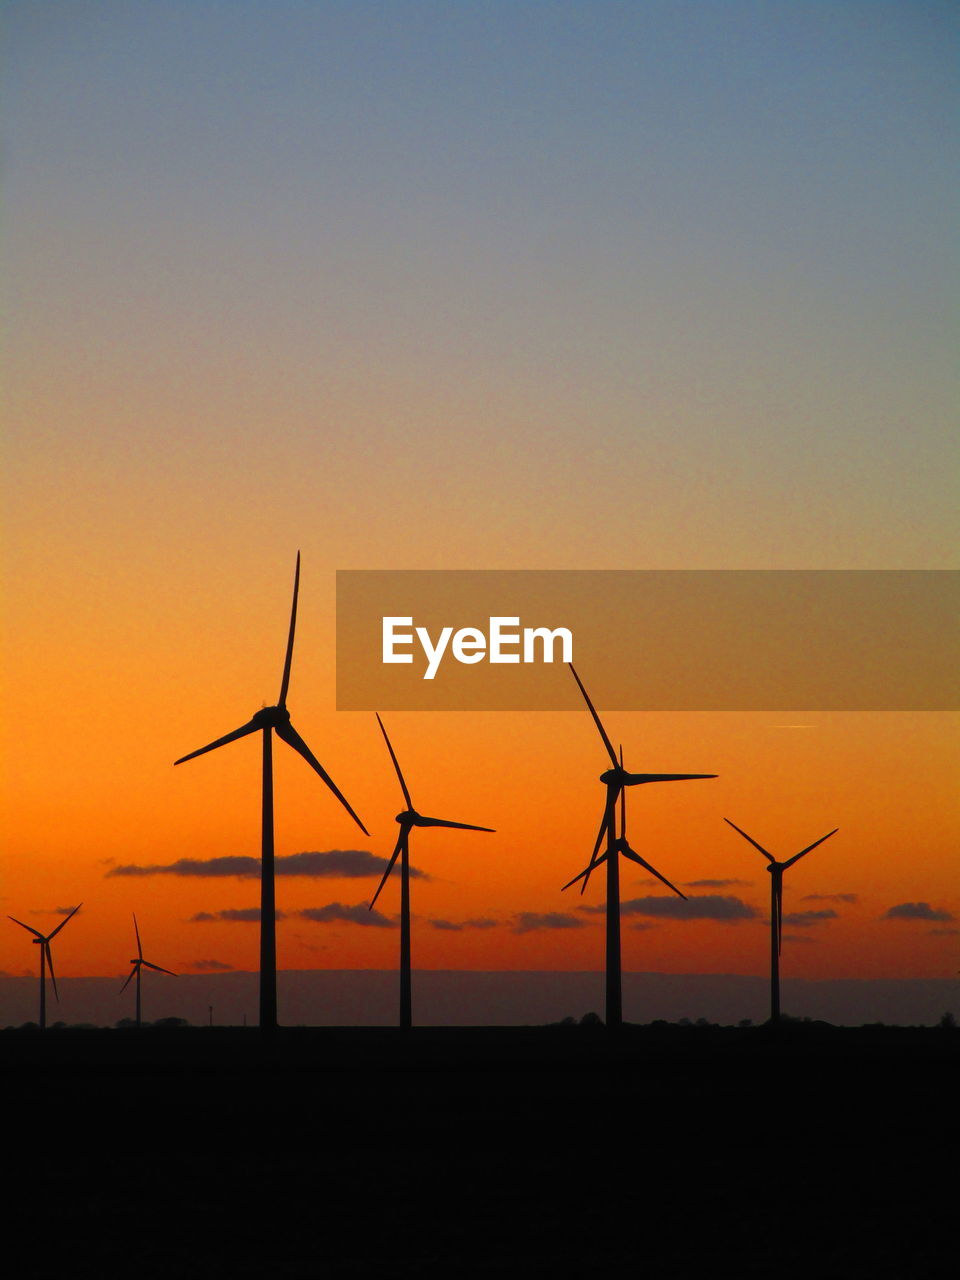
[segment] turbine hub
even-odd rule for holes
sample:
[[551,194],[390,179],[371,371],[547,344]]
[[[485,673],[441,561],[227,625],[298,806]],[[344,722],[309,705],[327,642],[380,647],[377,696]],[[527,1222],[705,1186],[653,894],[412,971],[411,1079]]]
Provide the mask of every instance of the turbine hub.
[[410,809],[397,814],[395,821],[402,825],[416,825],[421,815],[414,810]]
[[617,784],[622,787],[629,775],[623,768],[619,767],[609,769],[600,775],[600,781],[607,785]]
[[259,708],[250,721],[259,728],[274,727],[290,722],[290,712],[284,707],[277,706]]

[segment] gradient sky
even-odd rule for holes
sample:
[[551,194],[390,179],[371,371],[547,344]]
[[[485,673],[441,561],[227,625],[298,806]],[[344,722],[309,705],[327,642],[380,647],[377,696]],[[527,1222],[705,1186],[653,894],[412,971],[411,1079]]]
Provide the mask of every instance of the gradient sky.
[[[255,924],[191,918],[255,905],[255,879],[106,875],[115,868],[258,854],[259,754],[249,740],[174,770],[172,760],[240,724],[278,692],[295,549],[303,548],[301,619],[290,697],[294,722],[372,830],[365,841],[299,759],[277,747],[277,851],[391,850],[400,798],[373,715],[334,713],[334,573],[337,568],[941,568],[955,565],[956,256],[957,8],[949,3],[837,3],[50,3],[13,0],[3,19],[5,811],[0,908],[36,925],[83,898],[85,908],[57,940],[58,973],[123,972],[138,911],[148,957],[172,968],[256,967]],[[607,724],[633,768],[717,772],[717,781],[647,789],[631,801],[633,844],[690,893],[736,898],[754,919],[669,920],[643,902],[659,890],[625,873],[624,966],[678,972],[764,972],[767,881],[761,858],[720,821],[726,815],[784,857],[837,825],[841,833],[786,875],[786,913],[835,911],[791,925],[783,971],[798,976],[948,976],[959,967],[955,715],[616,715]],[[601,814],[603,753],[587,715],[405,715],[387,723],[422,811],[498,828],[495,836],[415,831],[415,964],[435,968],[596,968],[602,961],[599,882],[575,902],[558,888],[584,864]],[[377,880],[291,876],[278,881],[281,967],[390,967],[396,962],[398,887],[384,891],[382,926],[310,919],[299,912],[367,902]],[[0,967],[18,974],[35,958],[12,924],[0,930]]]

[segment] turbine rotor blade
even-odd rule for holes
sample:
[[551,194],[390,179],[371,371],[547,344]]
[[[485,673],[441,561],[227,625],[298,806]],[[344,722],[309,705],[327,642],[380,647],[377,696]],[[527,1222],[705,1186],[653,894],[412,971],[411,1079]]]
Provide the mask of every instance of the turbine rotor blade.
[[297,610],[300,570],[300,550],[297,554],[290,625],[278,705],[281,709],[285,706],[290,677]]
[[782,865],[783,869],[786,869],[826,840],[840,829],[837,828],[822,837],[809,846],[786,861]]
[[174,762],[175,766],[220,747],[249,734],[257,731],[263,726],[251,720],[247,724],[193,752],[182,757]]
[[137,970],[138,967],[135,963],[122,986],[117,994],[122,994],[133,978]]
[[684,894],[654,867],[624,843],[620,851],[624,856],[641,866],[656,877],[676,894],[684,900],[688,900],[686,895]]
[[142,947],[136,917],[134,912],[133,917],[135,928],[136,938],[138,950],[138,956],[141,961],[143,958]]
[[[620,835],[624,840],[626,837],[626,813],[625,790],[622,786],[620,792],[620,824],[621,828]],[[622,744],[619,745],[619,759],[621,771],[623,768],[623,751]]]
[[590,860],[591,863],[595,863],[605,834],[607,834],[609,826],[609,806],[605,806],[605,809]]
[[606,851],[592,862],[582,871],[570,881],[562,887],[561,892],[572,886],[584,877],[588,877],[592,870],[601,865],[607,859],[608,855]]
[[403,846],[405,839],[405,832],[401,830],[396,844],[387,867],[374,896],[369,905],[369,910],[372,910],[394,866]]
[[47,939],[48,942],[54,938],[60,931],[79,910],[83,903],[79,903],[74,909],[73,908],[61,923],[52,932]]
[[45,935],[44,935],[34,928],[11,916],[6,917],[33,934],[42,941],[46,941]]
[[624,785],[629,786],[647,783],[687,780],[715,779],[718,775],[712,774],[624,774],[623,781]]
[[608,784],[603,817],[591,858],[586,869],[583,883],[580,890],[581,896],[585,893],[592,871],[605,859],[596,857],[606,834],[608,841],[608,852],[610,842],[615,841],[616,837],[616,784]]
[[619,767],[617,757],[600,719],[572,663],[569,663],[569,667],[579,687],[601,736],[614,768]]
[[440,819],[427,817],[423,817],[418,815],[418,819],[415,825],[427,827],[442,827],[471,830],[491,833],[495,833],[495,829],[486,828],[486,827]]
[[303,740],[294,728],[290,722],[286,721],[274,726],[279,737],[300,754],[322,779],[361,829],[368,837],[369,833],[355,812]]
[[175,973],[150,962],[143,960],[140,962],[144,966],[153,970],[173,976],[178,976]]
[[375,713],[385,741],[398,778],[405,801],[409,810],[413,810],[414,806],[397,759],[379,713]]
[[59,1002],[59,998],[52,957],[52,953],[49,944],[49,940],[45,940],[42,945],[45,952],[51,980],[52,981],[55,997]]
[[744,831],[738,827],[731,820],[724,818],[724,821],[740,834],[746,840],[758,850],[771,864],[776,863],[772,855],[755,840]]

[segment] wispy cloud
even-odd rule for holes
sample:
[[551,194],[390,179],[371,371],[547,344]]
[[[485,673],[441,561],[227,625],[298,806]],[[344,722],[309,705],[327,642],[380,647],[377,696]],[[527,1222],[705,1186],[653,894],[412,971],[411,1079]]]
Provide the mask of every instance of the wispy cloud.
[[[276,859],[277,874],[337,878],[358,878],[381,877],[390,860],[365,850],[331,850],[324,852],[303,852]],[[409,867],[410,878],[429,879],[428,874],[413,866]]]
[[[261,916],[260,907],[250,907],[248,908],[239,908],[225,909],[214,912],[201,911],[190,917],[188,922],[193,923],[227,922],[232,923],[259,923]],[[277,909],[275,915],[277,920],[286,919],[286,913]]]
[[396,928],[398,923],[375,910],[370,910],[366,903],[347,905],[336,902],[320,907],[304,909],[297,913],[300,917],[319,924],[334,923],[347,923],[365,927]]
[[812,901],[841,902],[847,904],[854,904],[858,902],[858,895],[853,893],[836,893],[832,894],[810,893],[802,896],[801,901]]
[[955,918],[949,911],[933,908],[926,902],[906,902],[890,907],[882,918],[890,920],[916,920],[941,923],[952,922]]
[[[383,876],[389,860],[365,850],[331,850],[326,852],[308,851],[276,857],[274,873],[278,876],[300,876],[314,878],[358,878]],[[223,856],[207,859],[182,858],[170,864],[126,864],[114,866],[104,873],[106,877],[137,877],[167,875],[180,877],[233,878],[250,879],[259,878],[261,871],[260,859],[248,856]],[[409,876],[426,880],[431,877],[412,865]]]
[[685,882],[684,887],[700,888],[750,887],[754,882],[741,879],[702,879],[688,882]]
[[[621,903],[621,914],[625,916],[636,915],[683,920],[695,920],[706,919],[729,923],[758,919],[758,910],[735,896],[701,895],[684,900],[678,897],[655,896],[633,899]],[[579,907],[582,912],[598,914],[606,910],[604,905]]]
[[468,929],[486,929],[497,927],[499,921],[488,918],[478,918],[459,921],[451,921],[443,919],[432,919],[428,922],[433,928],[443,931],[460,931]]
[[541,930],[567,929],[583,927],[585,923],[581,918],[565,913],[545,913],[521,912],[513,916],[512,931],[518,934]]
[[832,909],[826,909],[789,913],[785,913],[782,918],[784,925],[803,928],[822,923],[837,918],[837,912]]
[[256,878],[260,876],[260,859],[243,856],[225,856],[208,859],[181,859],[171,864],[121,864],[113,867],[105,873],[105,877],[140,877],[158,875],[168,875],[184,877],[223,877]]

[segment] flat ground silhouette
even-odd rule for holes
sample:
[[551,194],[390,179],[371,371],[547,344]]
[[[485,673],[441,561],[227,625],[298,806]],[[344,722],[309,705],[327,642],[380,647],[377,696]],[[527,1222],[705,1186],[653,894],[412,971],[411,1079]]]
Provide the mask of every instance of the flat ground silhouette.
[[541,1274],[696,1276],[729,1266],[739,1276],[912,1278],[940,1274],[948,1258],[948,1156],[958,1148],[956,1088],[960,1032],[945,1028],[835,1028],[789,1023],[781,1029],[653,1026],[627,1029],[615,1047],[598,1027],[439,1030],[287,1029],[266,1047],[255,1030],[198,1028],[0,1033],[12,1191],[8,1201],[7,1253],[20,1249],[51,1276],[71,1258],[104,1276],[458,1276]]

